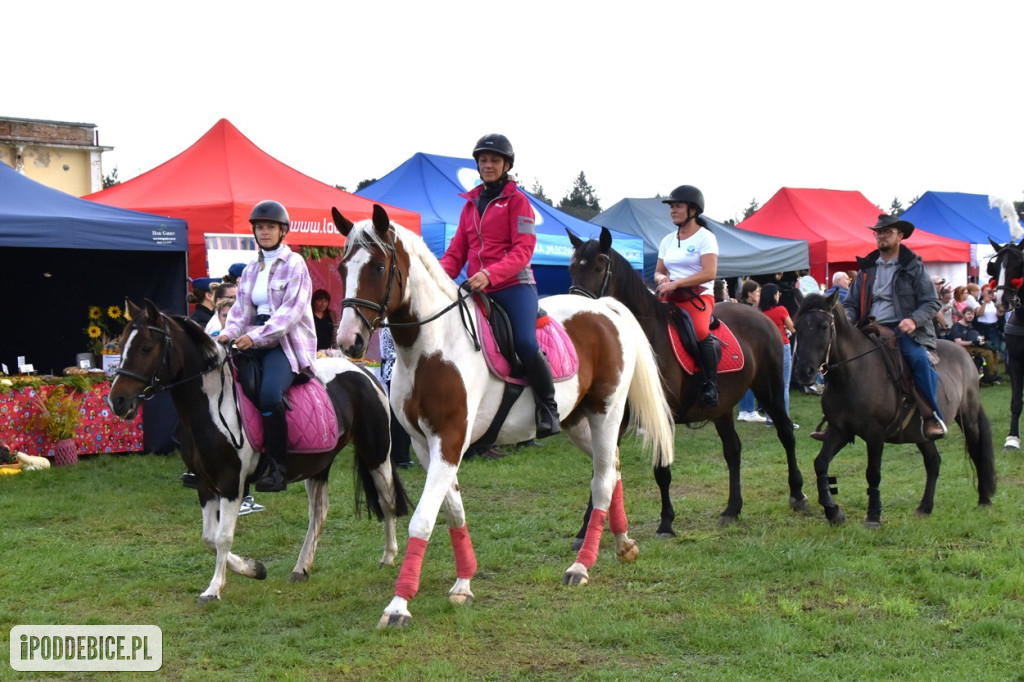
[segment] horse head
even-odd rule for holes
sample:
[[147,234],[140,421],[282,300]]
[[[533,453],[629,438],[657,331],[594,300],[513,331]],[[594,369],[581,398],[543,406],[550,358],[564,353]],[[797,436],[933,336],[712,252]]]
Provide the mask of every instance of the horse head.
[[826,372],[836,339],[836,323],[837,317],[845,321],[845,314],[839,302],[839,294],[838,290],[827,297],[819,294],[810,294],[804,297],[794,321],[795,328],[792,375],[795,382],[801,385],[808,385],[814,382],[817,372]]
[[369,338],[382,321],[406,303],[406,282],[409,269],[409,256],[398,233],[398,226],[391,223],[385,210],[375,203],[371,219],[355,224],[345,218],[336,208],[331,208],[336,227],[347,239],[339,269],[345,288],[345,297],[342,303],[342,316],[338,326],[337,343],[347,356],[359,358],[365,355]]
[[995,252],[987,267],[987,273],[996,283],[996,290],[1001,304],[1005,310],[1020,308],[1024,299],[1024,239],[1018,245],[1011,242],[1001,245],[989,238],[990,243]]
[[128,322],[120,337],[121,361],[107,398],[108,404],[117,416],[127,419],[133,419],[139,407],[139,399],[146,397],[146,392],[152,389],[169,355],[170,345],[166,321],[156,305],[148,299],[144,302],[145,308],[135,305],[131,300],[126,299],[125,311]]
[[569,264],[569,273],[571,280],[570,293],[577,293],[593,298],[609,295],[613,295],[613,256],[617,253],[611,249],[612,241],[611,233],[603,226],[598,240],[583,241],[566,227],[566,231],[574,251]]

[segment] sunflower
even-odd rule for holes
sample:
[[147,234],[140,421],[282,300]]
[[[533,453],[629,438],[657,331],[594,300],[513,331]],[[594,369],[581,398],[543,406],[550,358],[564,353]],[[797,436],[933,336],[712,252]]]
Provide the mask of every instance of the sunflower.
[[112,319],[116,320],[121,318],[122,314],[120,307],[112,305],[107,308],[107,316]]
[[102,334],[102,330],[96,325],[91,325],[87,327],[86,332],[89,338],[95,339],[99,338]]
[[102,315],[102,312],[99,306],[90,306],[88,314],[89,315],[89,319],[96,320],[100,319]]

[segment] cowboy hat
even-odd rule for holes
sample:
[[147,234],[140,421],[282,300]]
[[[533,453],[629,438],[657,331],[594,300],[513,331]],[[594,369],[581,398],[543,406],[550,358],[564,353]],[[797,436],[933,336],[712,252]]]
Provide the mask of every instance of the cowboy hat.
[[875,231],[893,228],[902,233],[904,239],[909,238],[913,232],[915,228],[913,224],[907,221],[891,215],[882,214],[878,216],[878,222],[869,228]]

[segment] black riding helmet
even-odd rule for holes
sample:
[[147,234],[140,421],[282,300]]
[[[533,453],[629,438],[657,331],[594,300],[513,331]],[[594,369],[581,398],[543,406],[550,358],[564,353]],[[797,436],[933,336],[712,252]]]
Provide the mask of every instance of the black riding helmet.
[[704,212],[705,204],[704,197],[701,191],[696,187],[689,185],[682,185],[675,188],[662,202],[666,204],[671,203],[686,203],[696,208],[698,216]]
[[503,135],[493,133],[484,136],[479,139],[474,147],[472,156],[478,163],[478,157],[480,153],[487,151],[499,154],[508,160],[509,169],[513,168],[515,155],[513,148],[508,138]]
[[276,222],[282,225],[281,238],[275,248],[280,245],[289,229],[290,223],[289,217],[286,209],[281,203],[271,200],[265,200],[256,204],[252,209],[249,220],[255,235],[255,228],[254,223],[257,221],[269,221]]

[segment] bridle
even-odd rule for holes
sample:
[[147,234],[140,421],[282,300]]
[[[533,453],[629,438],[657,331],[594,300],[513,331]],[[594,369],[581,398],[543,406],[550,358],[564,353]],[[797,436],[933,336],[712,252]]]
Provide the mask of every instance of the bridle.
[[[167,391],[174,387],[196,379],[207,374],[223,364],[223,360],[219,359],[209,367],[178,381],[166,383],[158,375],[169,363],[172,340],[168,326],[168,320],[166,314],[160,312],[160,318],[162,325],[158,327],[147,323],[144,328],[164,337],[160,361],[148,378],[140,374],[122,367],[114,369],[115,374],[139,381],[143,386],[138,395],[142,400],[147,401],[159,394]],[[135,323],[133,327],[137,330],[142,330],[144,326],[140,323]]]
[[581,295],[594,299],[602,297],[606,295],[611,281],[612,273],[612,260],[606,253],[599,253],[596,257],[597,262],[604,262],[607,264],[601,285],[599,291],[596,295],[591,291],[580,285],[572,284],[569,289],[569,293]]
[[[818,314],[827,316],[829,321],[829,337],[824,360],[819,366],[818,371],[823,377],[827,376],[828,372],[881,349],[882,345],[875,345],[870,349],[857,355],[845,359],[838,362],[830,362],[832,352],[836,342],[836,331],[835,320],[833,311],[820,310],[810,310],[801,313],[801,316],[814,314]],[[797,335],[797,344],[799,341],[799,335]]]

